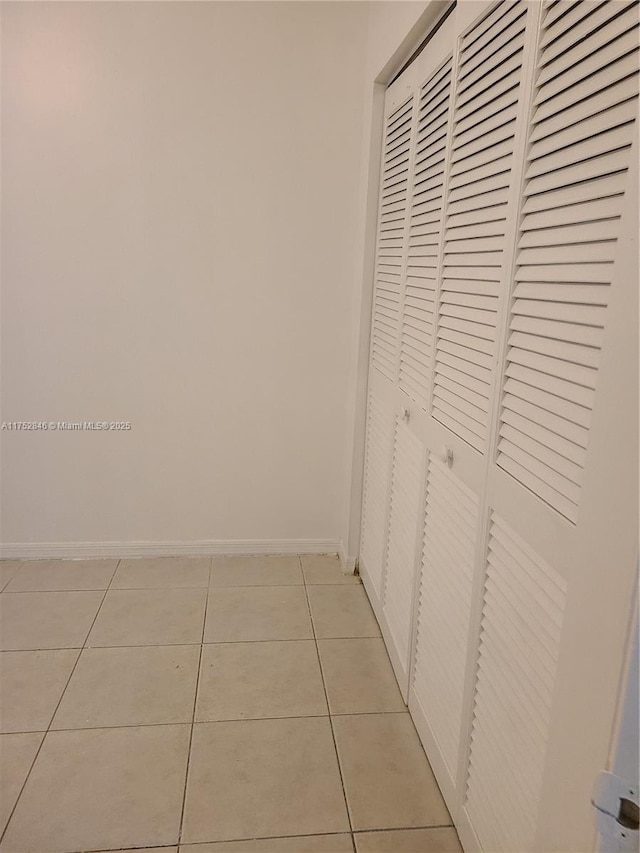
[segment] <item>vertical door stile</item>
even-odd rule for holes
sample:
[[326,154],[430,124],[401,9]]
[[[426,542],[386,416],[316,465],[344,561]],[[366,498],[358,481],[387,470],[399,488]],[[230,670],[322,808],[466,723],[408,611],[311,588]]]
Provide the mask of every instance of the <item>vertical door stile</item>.
[[390,503],[384,596],[382,607],[382,630],[403,696],[407,700],[409,655],[412,640],[410,635],[416,544],[425,452],[423,444],[399,415],[396,419],[389,505]]
[[[386,534],[388,519],[388,498],[391,470],[392,413],[384,411],[384,406],[375,395],[371,387],[367,396],[367,412],[365,446],[365,461],[363,481],[363,508],[361,526],[360,567],[361,575],[374,609],[378,616],[383,570],[383,558],[386,548]],[[378,540],[374,534],[377,527],[382,534]],[[380,481],[375,483],[377,469],[380,469]]]
[[407,694],[404,701],[409,705],[409,696],[415,673],[417,644],[417,627],[419,615],[421,576],[422,552],[425,522],[425,517],[428,483],[428,475],[430,452],[428,446],[424,452],[419,511],[417,517],[416,544],[416,551],[415,555],[411,618],[409,658],[407,677]]
[[407,671],[406,681],[403,696],[408,706],[409,700],[409,692],[412,681],[415,664],[416,638],[416,628],[418,617],[418,602],[421,572],[422,547],[424,524],[424,509],[426,501],[428,478],[429,450],[425,446],[422,456],[421,482],[419,493],[419,506],[416,520],[415,547],[413,574],[412,600]]
[[[488,474],[495,458],[501,397],[501,382],[507,347],[509,308],[512,296],[517,240],[521,218],[522,192],[525,179],[526,150],[528,142],[528,128],[533,110],[536,57],[542,13],[542,3],[528,3],[528,16],[523,55],[523,77],[520,90],[521,94],[514,141],[513,176],[507,213],[508,230],[506,234],[500,292],[497,314],[497,342],[494,367],[491,381],[488,438],[484,462],[484,489],[480,497],[480,512],[473,579],[466,676],[463,704],[462,725],[456,787],[457,797],[455,813],[466,833],[472,830],[463,810],[466,796],[478,661],[480,628],[482,619],[491,514],[488,497]],[[476,838],[473,846],[480,849]]]

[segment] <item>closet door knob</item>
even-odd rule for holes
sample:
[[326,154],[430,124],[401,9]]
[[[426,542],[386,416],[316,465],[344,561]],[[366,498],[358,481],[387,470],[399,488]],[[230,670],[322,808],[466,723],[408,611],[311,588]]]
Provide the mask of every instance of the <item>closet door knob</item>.
[[443,463],[448,465],[451,467],[453,463],[453,453],[452,449],[444,445],[443,445],[441,449],[441,459]]

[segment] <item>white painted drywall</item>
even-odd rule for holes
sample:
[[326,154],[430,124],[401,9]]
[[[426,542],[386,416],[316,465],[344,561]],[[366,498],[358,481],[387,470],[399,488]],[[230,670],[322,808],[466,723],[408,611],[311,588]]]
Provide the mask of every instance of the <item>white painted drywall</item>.
[[[65,550],[67,543],[160,543],[244,541],[338,543],[343,527],[349,425],[347,419],[348,371],[362,185],[362,71],[365,61],[367,3],[2,3],[2,421],[129,421],[131,432],[2,432],[2,542]],[[375,25],[375,56],[382,31]]]

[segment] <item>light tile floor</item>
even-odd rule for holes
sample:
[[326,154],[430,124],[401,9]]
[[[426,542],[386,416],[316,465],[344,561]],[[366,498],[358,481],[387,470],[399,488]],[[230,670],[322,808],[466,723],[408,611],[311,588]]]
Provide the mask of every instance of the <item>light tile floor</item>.
[[359,579],[342,575],[336,557],[239,558],[0,562],[0,853],[75,853],[136,850],[145,853],[460,853],[457,836],[396,684],[380,632]]

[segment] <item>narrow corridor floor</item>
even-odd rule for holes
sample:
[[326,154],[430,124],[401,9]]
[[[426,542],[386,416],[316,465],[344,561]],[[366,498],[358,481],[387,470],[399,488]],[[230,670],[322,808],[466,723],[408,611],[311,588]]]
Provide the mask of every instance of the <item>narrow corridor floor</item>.
[[136,850],[140,853],[456,853],[462,848],[397,686],[375,618],[358,577],[343,575],[335,556],[286,557],[174,558],[110,560],[1,561],[0,571],[0,853],[79,853]]

